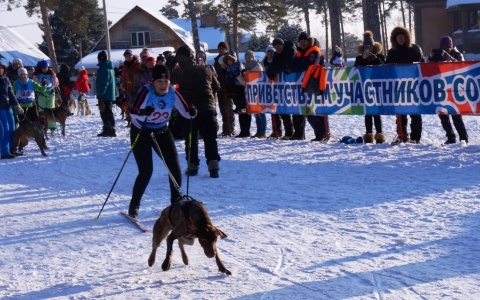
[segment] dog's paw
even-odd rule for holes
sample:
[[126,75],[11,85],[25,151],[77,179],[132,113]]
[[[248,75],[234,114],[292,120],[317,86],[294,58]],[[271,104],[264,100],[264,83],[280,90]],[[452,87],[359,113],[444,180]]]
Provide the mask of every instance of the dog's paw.
[[163,271],[167,271],[169,270],[171,265],[171,261],[165,260],[162,264],[162,269]]

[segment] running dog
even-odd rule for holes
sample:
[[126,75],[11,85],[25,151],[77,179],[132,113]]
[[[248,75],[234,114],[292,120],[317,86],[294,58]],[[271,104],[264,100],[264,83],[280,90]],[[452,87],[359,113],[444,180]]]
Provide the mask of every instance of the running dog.
[[43,156],[47,156],[44,150],[43,132],[46,122],[46,117],[38,117],[36,121],[32,123],[33,122],[26,122],[20,125],[15,131],[13,135],[13,141],[15,149],[19,148],[18,149],[19,152],[16,154],[23,155],[24,153],[23,148],[29,144],[29,137],[34,138]]
[[232,274],[224,265],[219,255],[216,245],[218,237],[224,238],[228,236],[219,229],[213,225],[209,215],[203,203],[188,197],[184,196],[175,203],[165,208],[156,222],[153,228],[152,247],[152,251],[148,260],[148,264],[151,268],[155,262],[157,248],[160,246],[162,240],[167,238],[167,248],[166,257],[162,265],[162,270],[166,271],[170,269],[172,257],[172,248],[174,240],[178,238],[178,243],[182,256],[182,260],[185,265],[189,263],[187,255],[184,248],[184,244],[193,245],[195,237],[197,238],[204,251],[205,255],[209,258],[215,257],[219,271],[228,275]]

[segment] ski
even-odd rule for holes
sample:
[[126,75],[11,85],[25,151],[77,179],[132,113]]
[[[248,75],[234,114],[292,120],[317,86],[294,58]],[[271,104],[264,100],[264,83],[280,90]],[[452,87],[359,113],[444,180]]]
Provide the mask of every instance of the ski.
[[130,217],[126,211],[123,210],[119,212],[124,216],[131,222],[135,225],[136,225],[138,229],[145,233],[148,232],[148,229],[143,226],[137,219]]

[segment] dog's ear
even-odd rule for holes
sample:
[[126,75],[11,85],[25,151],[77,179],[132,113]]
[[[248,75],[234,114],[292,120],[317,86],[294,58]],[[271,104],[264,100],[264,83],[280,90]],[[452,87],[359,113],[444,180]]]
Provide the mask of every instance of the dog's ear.
[[219,238],[223,238],[221,239],[228,237],[224,232],[217,227],[213,226],[214,230],[218,235],[219,236],[221,237]]

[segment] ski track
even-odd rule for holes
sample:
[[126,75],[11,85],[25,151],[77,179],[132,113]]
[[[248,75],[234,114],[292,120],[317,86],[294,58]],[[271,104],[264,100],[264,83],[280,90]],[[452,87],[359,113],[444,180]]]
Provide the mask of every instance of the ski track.
[[[214,224],[227,233],[228,238],[218,241],[217,246],[224,263],[234,276],[220,274],[214,260],[206,258],[198,242],[186,249],[191,264],[184,266],[176,242],[170,271],[162,272],[161,267],[165,254],[165,240],[158,249],[156,264],[150,269],[146,263],[151,250],[151,232],[144,234],[117,212],[127,208],[136,171],[131,155],[99,219],[94,221],[130,149],[127,127],[117,118],[118,138],[96,138],[101,122],[93,99],[89,99],[95,115],[68,118],[65,138],[56,134],[49,142],[48,157],[42,157],[32,141],[22,157],[0,163],[1,247],[4,254],[0,264],[0,299],[337,299],[475,299],[480,292],[480,266],[478,252],[480,217],[480,186],[477,179],[480,168],[480,126],[475,117],[464,117],[470,136],[470,144],[441,145],[445,137],[437,116],[424,116],[424,134],[421,145],[345,145],[337,142],[343,135],[358,136],[363,134],[363,116],[330,116],[333,137],[328,143],[310,143],[313,133],[307,123],[307,141],[288,141],[226,138],[218,140],[222,160],[219,180],[210,180],[203,155],[198,176],[189,179],[189,194],[206,204]],[[154,174],[142,201],[139,221],[150,230],[160,213],[169,203],[167,176],[163,163],[155,156]],[[389,142],[395,135],[395,116],[383,116],[384,126]],[[183,141],[176,142],[183,171],[186,167]],[[187,178],[183,178],[183,192],[187,186]],[[203,154],[204,148],[201,142],[198,151]],[[252,134],[256,124],[252,120]]]

